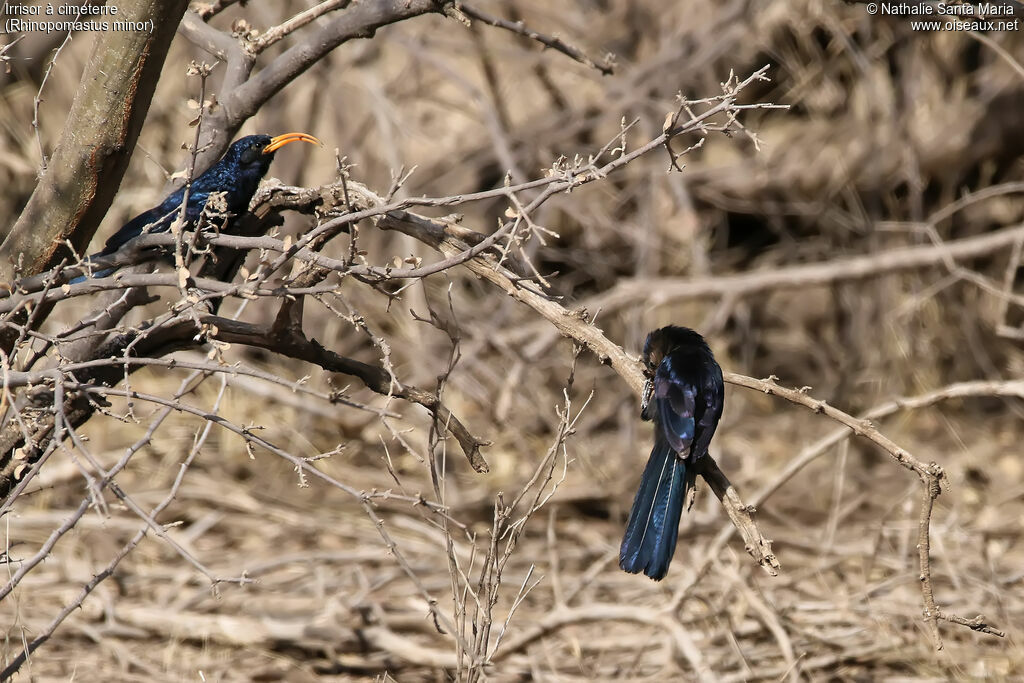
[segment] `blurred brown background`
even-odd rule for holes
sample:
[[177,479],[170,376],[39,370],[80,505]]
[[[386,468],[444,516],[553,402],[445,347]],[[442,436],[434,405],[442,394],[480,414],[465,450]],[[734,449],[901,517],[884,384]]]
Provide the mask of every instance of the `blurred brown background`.
[[[384,194],[401,168],[412,174],[397,196],[462,194],[541,177],[556,160],[595,152],[634,118],[627,150],[657,136],[679,93],[692,99],[717,95],[732,72],[743,78],[767,64],[771,81],[744,90],[741,100],[790,106],[744,112],[739,121],[755,136],[712,134],[670,174],[665,151],[654,151],[604,180],[551,199],[531,218],[556,234],[525,248],[567,308],[585,305],[608,336],[636,354],[647,330],[672,322],[702,330],[726,370],[800,387],[855,416],[896,397],[919,395],[960,381],[1021,379],[1021,302],[1013,244],[974,258],[816,284],[772,287],[719,296],[657,296],[662,277],[705,281],[816,263],[842,271],[843,259],[963,239],[1020,226],[1024,213],[1024,36],[1020,33],[914,32],[906,18],[868,15],[864,6],[831,1],[686,3],[618,0],[478,2],[478,8],[564,39],[596,59],[614,53],[615,74],[608,76],[506,31],[434,15],[407,20],[331,53],[266,105],[242,132],[312,131],[328,150],[287,148],[270,172],[288,184],[315,186],[335,180],[335,148],[353,165],[351,176]],[[556,464],[554,497],[530,520],[505,569],[493,638],[525,581],[541,580],[516,607],[503,638],[543,632],[488,670],[495,680],[690,679],[695,674],[672,629],[601,612],[609,604],[652,614],[678,598],[671,622],[684,630],[717,680],[1018,680],[1022,678],[1024,471],[1020,398],[982,397],[948,401],[883,420],[877,427],[920,459],[944,466],[948,480],[931,525],[937,602],[965,618],[981,612],[1008,634],[1001,639],[940,623],[946,649],[935,653],[923,628],[915,552],[919,481],[866,441],[845,440],[787,480],[757,510],[784,570],[774,579],[760,572],[735,538],[709,557],[708,546],[729,520],[704,484],[684,522],[673,568],[661,584],[617,569],[617,544],[652,435],[619,377],[583,353],[570,391],[574,413],[593,394]],[[289,464],[214,430],[160,523],[180,522],[169,533],[218,576],[250,575],[257,584],[210,589],[209,582],[160,539],[148,537],[22,670],[25,680],[447,680],[426,653],[454,651],[432,625],[418,589],[395,562],[359,503],[315,481],[303,489]],[[454,517],[476,534],[477,558],[488,546],[496,493],[508,500],[525,485],[554,439],[573,350],[544,319],[457,267],[411,286],[391,304],[374,289],[347,286],[343,297],[389,345],[397,375],[429,389],[448,365],[448,337],[413,317],[452,306],[461,336],[461,357],[447,384],[444,400],[488,446],[489,475],[475,474],[452,445],[443,486]],[[220,413],[305,457],[344,448],[316,466],[354,487],[433,495],[428,469],[371,414],[310,400],[246,378],[228,377]],[[140,526],[136,516],[114,504],[106,516],[91,513],[0,606],[8,659],[64,606]],[[725,415],[711,452],[747,498],[838,424],[778,399],[729,386]],[[196,83],[184,74],[190,59],[213,60],[177,36],[127,175],[96,242],[164,196],[168,174],[183,167]],[[45,51],[27,40],[8,51],[11,71],[0,79],[0,213],[12,224],[35,184],[40,151],[31,124]],[[42,471],[45,486],[21,502],[3,528],[10,558],[32,554],[84,495],[78,469],[64,456]],[[394,502],[378,512],[422,584],[447,608],[453,591],[444,537],[424,512]],[[202,423],[177,415],[117,480],[140,501],[154,503],[166,494]],[[64,48],[48,78],[39,109],[39,139],[47,152],[60,132],[93,38],[80,33]],[[231,350],[248,363],[324,391],[346,387],[349,397],[381,407],[385,401],[348,378],[265,354]],[[379,359],[365,335],[321,308],[307,314],[306,332],[346,357]],[[94,453],[112,461],[144,433],[152,407],[142,404],[137,423],[96,418],[85,427]],[[210,23],[268,28],[316,3],[254,0],[227,9]],[[364,227],[359,236],[371,262],[435,254],[409,238]],[[394,430],[422,451],[430,422],[417,407],[392,401]],[[490,233],[508,206],[498,200],[455,206],[465,225]],[[183,376],[146,370],[133,381],[152,393],[173,393]],[[367,612],[404,640],[391,648],[354,627]],[[214,378],[192,398],[208,408],[222,387]],[[275,309],[254,301],[241,317],[266,321]],[[293,216],[284,230],[301,234],[311,222]],[[265,60],[303,37],[300,31],[259,58]],[[469,564],[474,544],[458,536],[458,552]],[[710,558],[711,569],[693,586],[693,570]]]

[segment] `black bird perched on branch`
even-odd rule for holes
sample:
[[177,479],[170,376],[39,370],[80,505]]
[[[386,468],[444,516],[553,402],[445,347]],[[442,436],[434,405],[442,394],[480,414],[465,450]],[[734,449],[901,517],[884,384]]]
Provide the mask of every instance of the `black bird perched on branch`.
[[[266,135],[252,135],[244,137],[232,143],[223,157],[191,183],[170,194],[158,205],[131,219],[107,240],[102,250],[89,258],[106,256],[115,252],[128,242],[144,233],[166,232],[178,217],[184,200],[184,226],[194,229],[210,196],[216,193],[224,193],[227,214],[238,217],[246,212],[262,178],[267,172],[277,150],[289,143],[299,141],[322,145],[321,141],[309,134],[293,132],[273,137]],[[103,277],[109,274],[113,269],[94,272],[93,277]],[[70,281],[74,283],[84,280],[84,276]],[[185,200],[186,188],[189,193]]]
[[723,410],[724,383],[721,369],[701,334],[685,327],[669,326],[650,332],[644,346],[643,359],[649,379],[644,392],[641,418],[655,421],[655,442],[633,503],[619,556],[620,568],[631,573],[642,572],[652,579],[661,580],[666,575],[675,549],[682,507],[694,480],[694,472],[687,474],[687,466],[706,454]]

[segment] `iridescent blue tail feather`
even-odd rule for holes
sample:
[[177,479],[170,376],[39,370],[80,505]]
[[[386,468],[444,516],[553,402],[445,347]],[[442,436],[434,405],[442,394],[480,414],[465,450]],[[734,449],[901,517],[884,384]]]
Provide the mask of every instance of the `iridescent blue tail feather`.
[[681,512],[686,495],[686,466],[664,439],[657,439],[642,476],[640,485],[636,494],[620,551],[619,564],[622,569],[631,573],[643,573],[654,580],[661,580],[666,575],[675,549]]

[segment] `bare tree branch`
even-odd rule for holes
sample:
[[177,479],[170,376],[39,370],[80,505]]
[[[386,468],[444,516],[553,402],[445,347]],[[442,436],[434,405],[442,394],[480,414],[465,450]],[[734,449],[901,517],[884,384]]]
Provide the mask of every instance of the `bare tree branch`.
[[607,60],[598,63],[590,58],[582,51],[556,36],[545,35],[528,27],[521,21],[509,21],[481,11],[462,2],[456,2],[454,6],[468,17],[482,22],[489,25],[504,29],[532,40],[538,42],[547,47],[562,53],[574,60],[589,67],[597,70],[603,75],[610,75],[614,73],[614,64]]
[[[13,281],[16,272],[34,274],[51,267],[59,262],[64,241],[69,239],[76,250],[84,250],[106,212],[117,190],[149,107],[173,34],[167,31],[108,31],[99,33],[73,106],[65,122],[64,133],[29,203],[0,247],[0,280]],[[144,22],[159,26],[177,25],[187,5],[186,0],[146,0],[122,9],[126,20]]]

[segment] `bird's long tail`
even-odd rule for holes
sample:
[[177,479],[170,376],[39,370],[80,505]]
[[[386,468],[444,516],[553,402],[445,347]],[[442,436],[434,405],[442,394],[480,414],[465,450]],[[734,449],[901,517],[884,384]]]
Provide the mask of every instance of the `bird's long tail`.
[[666,575],[675,549],[682,506],[686,497],[687,480],[685,463],[663,439],[657,439],[644,471],[631,511],[620,551],[619,564],[622,569],[631,573],[642,572],[652,579],[661,580]]

